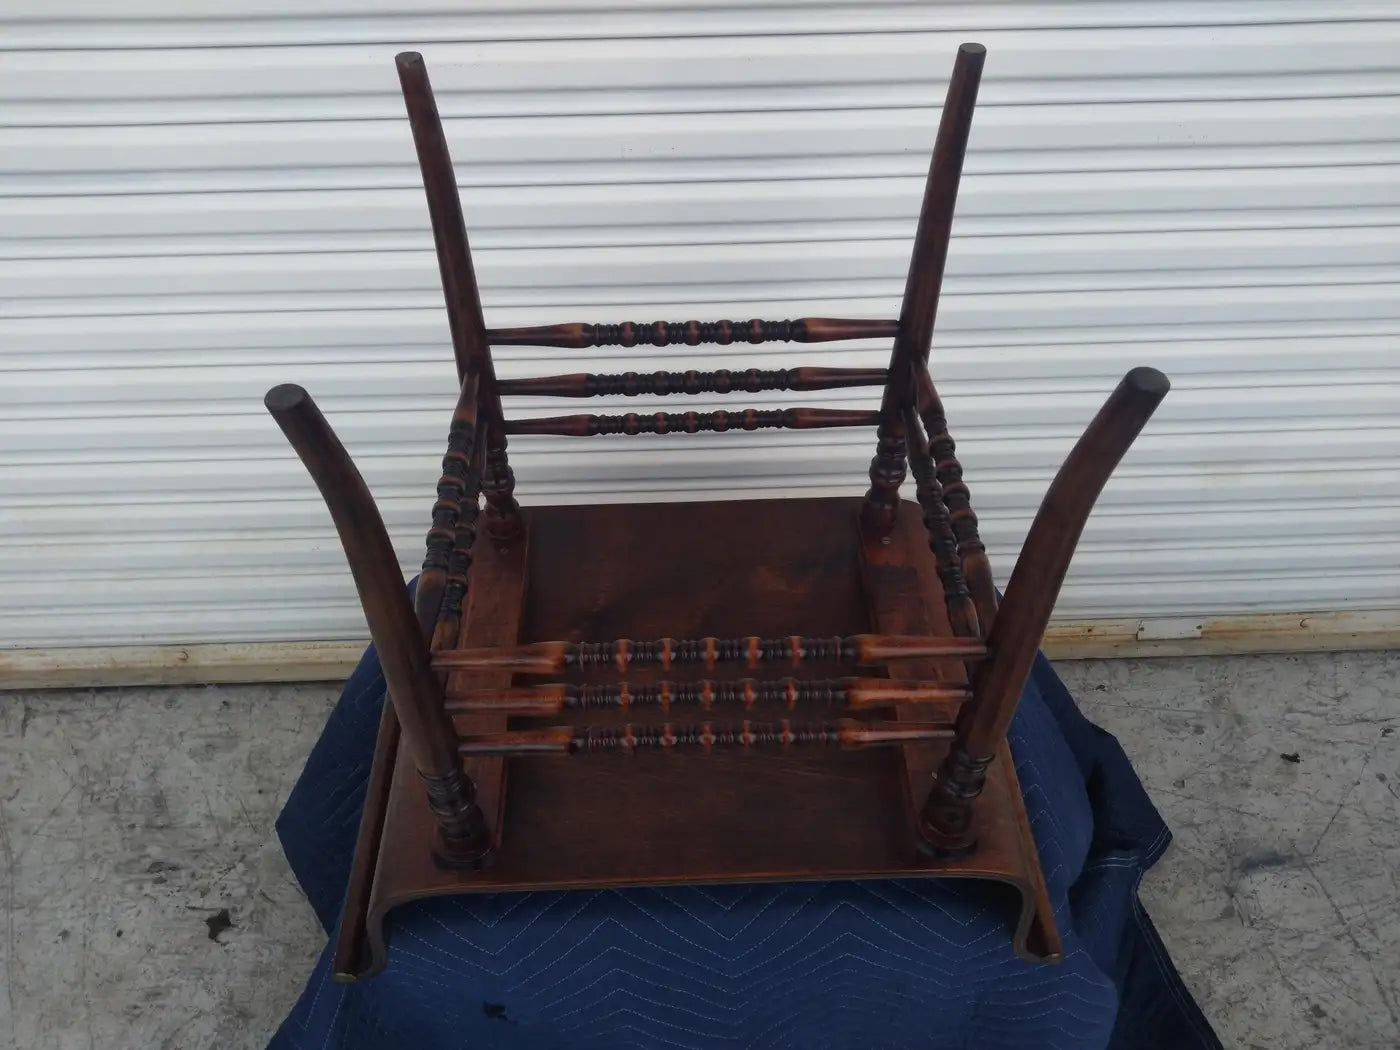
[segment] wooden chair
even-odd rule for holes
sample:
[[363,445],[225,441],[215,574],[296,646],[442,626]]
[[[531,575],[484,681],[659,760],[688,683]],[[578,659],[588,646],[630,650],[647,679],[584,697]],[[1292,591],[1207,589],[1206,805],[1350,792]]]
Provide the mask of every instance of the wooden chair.
[[[311,398],[299,386],[274,387],[265,402],[321,490],[342,540],[389,689],[334,968],[345,980],[383,966],[382,918],[397,903],[434,894],[642,884],[931,875],[999,880],[1021,891],[1015,946],[1032,959],[1056,960],[1060,945],[1005,736],[1083,525],[1109,475],[1169,388],[1161,372],[1135,367],[1114,390],[1051,482],[1000,604],[941,402],[926,365],[984,48],[960,47],[935,144],[899,320],[687,321],[488,329],[484,322],[451,161],[421,55],[398,55],[398,70],[427,193],[460,385],[414,604],[369,490]],[[506,451],[509,434],[579,435],[873,426],[877,443],[865,497],[579,507],[519,507]],[[811,342],[892,338],[889,369],[829,368],[496,378],[490,348]],[[507,419],[501,398],[804,390],[882,386],[878,410],[799,408]],[[899,500],[908,463],[918,505]]]

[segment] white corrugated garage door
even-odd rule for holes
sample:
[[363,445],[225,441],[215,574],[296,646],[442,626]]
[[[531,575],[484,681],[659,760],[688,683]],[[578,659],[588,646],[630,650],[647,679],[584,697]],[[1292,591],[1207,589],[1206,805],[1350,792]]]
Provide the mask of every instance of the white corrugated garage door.
[[[894,316],[937,112],[957,42],[976,38],[990,47],[933,355],[995,563],[1005,573],[1048,479],[1081,426],[1126,366],[1153,363],[1174,377],[1174,391],[1107,492],[1080,549],[1058,613],[1073,618],[1400,607],[1400,449],[1396,349],[1400,315],[1400,11],[1394,3],[1115,2],[956,4],[442,2],[129,0],[114,17],[106,0],[8,0],[0,56],[0,641],[10,648],[116,643],[357,638],[365,631],[339,549],[315,491],[260,404],[269,384],[297,380],[316,394],[377,492],[407,570],[417,564],[453,394],[452,365],[423,199],[391,59],[404,46],[424,51],[449,125],[490,324],[736,317]],[[514,442],[521,499],[534,502],[862,491],[872,438],[864,432]],[[657,367],[884,363],[884,346],[631,352],[502,351],[502,375]],[[860,405],[874,393],[842,391],[801,400]]]

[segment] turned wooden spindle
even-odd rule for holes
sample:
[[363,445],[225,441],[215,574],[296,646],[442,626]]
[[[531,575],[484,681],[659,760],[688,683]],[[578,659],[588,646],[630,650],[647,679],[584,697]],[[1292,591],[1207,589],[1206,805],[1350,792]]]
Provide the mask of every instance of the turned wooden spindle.
[[480,511],[479,499],[482,492],[482,477],[485,453],[484,442],[478,441],[474,447],[467,487],[467,496],[462,502],[452,547],[449,553],[446,583],[431,646],[434,650],[448,648],[458,643],[462,618],[469,589],[469,576]]
[[538,346],[582,349],[592,347],[650,345],[654,346],[746,343],[755,344],[773,341],[810,343],[875,338],[889,338],[895,335],[898,325],[892,321],[819,318],[804,318],[796,320],[700,321],[603,324],[567,323],[555,325],[492,329],[486,333],[491,344],[499,346]]
[[[426,551],[415,594],[415,609],[426,636],[432,637],[450,578],[465,587],[471,541],[465,533],[474,534],[475,509],[479,491],[479,479],[473,477],[472,462],[476,447],[479,385],[479,376],[470,373],[462,384],[449,430],[448,441],[426,540]],[[465,546],[467,561],[463,565],[459,553]]]
[[343,545],[408,751],[427,789],[429,803],[439,825],[437,859],[449,868],[477,864],[491,849],[491,838],[470,777],[464,773],[455,751],[455,730],[445,711],[441,682],[433,671],[422,628],[409,601],[393,547],[373,499],[358,470],[311,397],[298,385],[282,385],[269,390],[264,403],[301,459],[322,494]]
[[510,420],[506,424],[507,432],[513,434],[550,435],[581,437],[604,435],[624,435],[745,431],[764,429],[817,429],[858,426],[875,426],[879,420],[879,412],[870,411],[806,408],[789,409],[669,413],[609,415],[593,415],[583,414]]
[[1171,387],[1167,377],[1153,368],[1138,367],[1127,373],[1081,436],[1053,480],[1033,522],[986,641],[997,657],[979,666],[973,680],[974,698],[959,711],[956,735],[922,808],[919,828],[929,849],[942,855],[964,855],[977,847],[972,815],[972,802],[981,793],[996,747],[1006,735],[1082,530],[1108,478]]
[[905,430],[910,467],[916,482],[916,497],[922,511],[924,523],[954,634],[963,637],[980,637],[979,618],[965,578],[944,492],[919,421],[911,405],[905,411]]
[[995,586],[985,547],[980,537],[977,517],[971,505],[969,488],[963,477],[962,467],[956,455],[956,445],[948,430],[945,409],[925,366],[919,364],[914,371],[915,398],[918,414],[927,433],[928,451],[934,462],[937,483],[941,489],[962,570],[975,608],[982,633],[987,634],[994,622],[998,605]]
[[928,682],[873,678],[802,680],[790,678],[772,679],[701,680],[594,684],[555,683],[539,686],[470,691],[462,694],[449,693],[446,704],[449,713],[490,713],[502,715],[539,717],[580,710],[655,707],[664,712],[675,706],[694,706],[706,711],[718,706],[751,706],[757,703],[783,703],[789,708],[823,706],[862,710],[912,702],[943,704],[953,711],[971,696],[968,686]]
[[820,745],[850,749],[891,746],[950,738],[951,728],[907,723],[864,722],[852,720],[805,724],[783,720],[776,722],[744,722],[728,725],[705,723],[694,725],[634,725],[595,727],[559,727],[475,735],[461,740],[458,751],[464,756],[500,755],[504,756],[559,755],[600,752],[634,753],[645,749],[698,748],[708,751],[717,747],[757,748]]
[[801,367],[793,369],[762,370],[758,369],[672,372],[601,374],[583,373],[499,381],[502,396],[519,395],[574,397],[658,395],[745,392],[753,393],[770,390],[812,391],[827,389],[884,385],[887,370]]
[[977,639],[910,636],[856,635],[847,637],[815,638],[797,636],[679,639],[664,638],[650,641],[618,640],[602,642],[544,641],[503,648],[442,650],[432,654],[433,666],[441,670],[507,670],[521,674],[553,674],[569,669],[613,667],[623,674],[632,666],[657,665],[664,669],[680,664],[700,664],[710,669],[719,664],[741,662],[753,668],[763,663],[783,661],[797,667],[814,662],[866,666],[910,658],[979,660],[986,656],[989,648]]
[[460,383],[470,373],[479,376],[481,422],[485,425],[486,473],[483,483],[490,512],[491,534],[502,541],[519,535],[524,525],[514,496],[514,477],[508,463],[500,397],[452,161],[423,58],[417,51],[396,55],[396,65],[423,179]]
[[881,412],[876,454],[870,466],[870,486],[862,511],[862,521],[872,534],[887,536],[894,527],[906,457],[902,411],[913,398],[909,385],[911,367],[928,359],[957,196],[985,54],[983,45],[967,42],[959,48],[942,113],[922,203]]

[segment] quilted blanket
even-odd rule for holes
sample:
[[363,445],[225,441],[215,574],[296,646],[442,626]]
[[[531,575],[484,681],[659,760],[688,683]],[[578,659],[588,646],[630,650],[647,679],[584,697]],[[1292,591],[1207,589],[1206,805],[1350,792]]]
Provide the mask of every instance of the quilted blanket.
[[[1040,657],[1019,707],[1010,741],[1066,949],[1061,965],[1021,962],[1011,951],[1011,906],[1001,891],[971,883],[925,879],[460,896],[404,906],[388,920],[389,966],[378,978],[350,986],[331,981],[328,946],[269,1050],[671,1050],[875,1050],[880,1047],[919,1050],[1219,1050],[1220,1044],[1181,981],[1138,898],[1137,884],[1171,839],[1116,740],[1084,718],[1047,661]],[[372,649],[351,677],[277,823],[286,855],[326,930],[333,932],[344,893],[385,686]]]

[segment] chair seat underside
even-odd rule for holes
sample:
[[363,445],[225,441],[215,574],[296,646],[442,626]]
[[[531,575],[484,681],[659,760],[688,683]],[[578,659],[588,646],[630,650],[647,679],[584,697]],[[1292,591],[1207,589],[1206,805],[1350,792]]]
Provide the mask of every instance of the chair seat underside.
[[[948,743],[937,739],[878,749],[748,747],[679,754],[664,748],[615,757],[484,756],[465,759],[498,838],[496,852],[482,870],[449,871],[432,862],[436,825],[412,762],[397,753],[397,734],[390,714],[376,756],[376,780],[367,806],[381,808],[377,842],[360,844],[355,865],[372,867],[372,892],[365,913],[344,917],[359,942],[354,978],[376,972],[385,960],[381,929],[387,911],[411,899],[443,894],[696,883],[928,876],[985,878],[1008,884],[1022,897],[1014,944],[1021,955],[1042,960],[1058,955],[1058,939],[1012,762],[1003,743],[976,811],[980,848],[968,858],[932,859],[915,849],[914,815]],[[526,542],[497,547],[485,533],[475,543],[472,589],[457,648],[488,648],[547,640],[677,637],[951,635],[942,593],[917,506],[904,503],[889,543],[861,539],[858,498],[526,508]],[[475,712],[453,716],[473,733],[517,732],[541,726],[654,727],[664,723],[826,721],[852,717],[839,704],[794,712],[780,696],[761,695],[734,714],[605,706],[559,709],[542,718]],[[467,695],[485,686],[523,696],[538,681],[564,679],[581,696],[591,684],[619,681],[616,666],[544,675],[452,671],[447,693]],[[939,683],[954,697],[967,680],[961,659],[901,659],[859,674]],[[740,661],[682,674],[676,668],[630,667],[624,678],[637,692],[665,679],[734,681],[756,673]],[[861,710],[886,725],[948,723],[947,701]],[[774,671],[801,682],[826,682],[853,673],[833,661]]]

